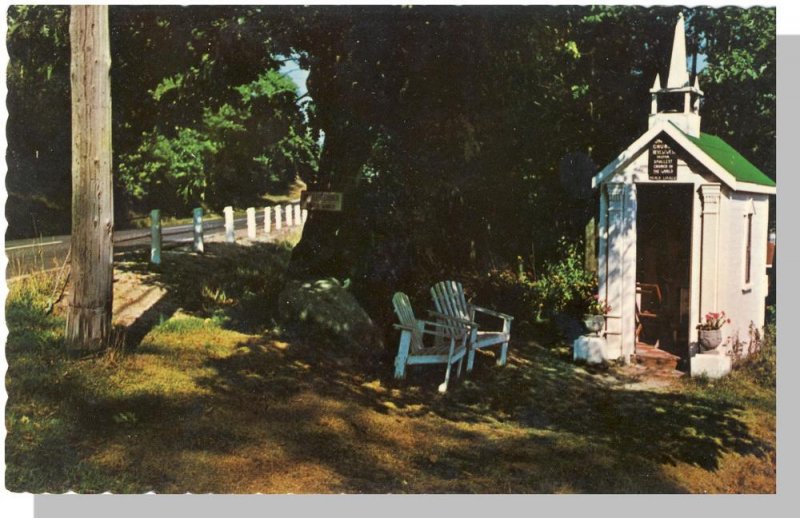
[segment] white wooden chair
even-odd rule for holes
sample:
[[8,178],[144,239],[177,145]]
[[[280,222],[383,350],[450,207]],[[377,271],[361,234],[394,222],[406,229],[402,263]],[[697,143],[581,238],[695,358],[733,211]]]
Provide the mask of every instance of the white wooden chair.
[[[395,378],[401,379],[405,377],[405,370],[407,365],[421,364],[446,364],[445,381],[437,387],[440,393],[446,392],[449,381],[452,364],[458,362],[457,376],[460,377],[464,357],[466,353],[466,346],[468,333],[461,330],[448,319],[443,319],[439,322],[433,322],[417,319],[414,315],[409,299],[405,293],[397,292],[393,297],[393,306],[400,323],[394,325],[401,333],[398,353],[395,360]],[[439,344],[427,345],[423,342],[424,335],[430,335],[434,338],[439,338]]]
[[[509,315],[478,306],[467,302],[461,283],[454,281],[443,281],[436,284],[430,289],[436,310],[430,313],[439,318],[449,318],[465,332],[469,333],[467,372],[473,371],[475,352],[478,349],[500,344],[501,348],[497,361],[498,365],[502,366],[506,364],[511,325],[513,317]],[[475,312],[483,313],[499,319],[503,321],[502,329],[498,331],[492,331],[480,330],[478,325],[475,321]]]

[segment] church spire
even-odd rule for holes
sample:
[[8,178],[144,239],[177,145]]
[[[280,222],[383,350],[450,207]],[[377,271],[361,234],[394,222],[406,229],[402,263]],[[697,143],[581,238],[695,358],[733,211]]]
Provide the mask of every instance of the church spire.
[[686,51],[684,20],[683,13],[679,13],[678,19],[676,24],[672,49],[669,72],[666,88],[677,88],[689,86],[689,75],[687,70]]
[[[700,120],[699,112],[700,104],[699,98],[703,95],[696,77],[692,85],[688,71],[686,49],[685,22],[683,14],[679,13],[675,28],[669,69],[666,84],[662,84],[658,74],[650,91],[651,95],[651,107],[648,126],[652,127],[659,122],[668,121],[690,135],[699,136]],[[659,96],[666,101],[660,103]],[[682,97],[682,108],[678,103]]]

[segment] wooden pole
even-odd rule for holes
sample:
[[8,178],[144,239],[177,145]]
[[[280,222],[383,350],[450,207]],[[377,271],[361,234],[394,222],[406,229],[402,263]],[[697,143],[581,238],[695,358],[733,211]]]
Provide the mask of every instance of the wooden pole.
[[110,335],[113,298],[113,211],[111,97],[108,7],[100,5],[73,5],[71,9],[69,30],[71,52],[70,75],[72,110],[71,121],[72,143],[72,188],[71,273],[73,284],[68,304],[65,334],[66,347],[71,350],[98,349],[107,343]]
[[150,262],[157,265],[161,263],[161,250],[162,240],[160,216],[160,210],[155,209],[151,211],[150,219],[151,217],[151,251]]
[[226,243],[234,243],[235,241],[234,217],[233,213],[233,209],[231,206],[227,206],[224,208],[225,228]]
[[202,220],[203,214],[203,209],[200,207],[193,209],[193,228],[194,232],[193,251],[203,254],[204,250],[203,222]]
[[247,217],[247,225],[248,239],[252,241],[256,239],[256,225],[255,208],[251,207],[246,209]]

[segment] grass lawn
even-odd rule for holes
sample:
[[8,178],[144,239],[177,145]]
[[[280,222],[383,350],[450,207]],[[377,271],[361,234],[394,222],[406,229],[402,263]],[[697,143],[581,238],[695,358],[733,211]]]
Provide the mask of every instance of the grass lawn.
[[63,316],[44,314],[53,279],[35,277],[13,283],[7,304],[8,338],[6,485],[11,491],[144,492],[287,493],[596,493],[775,492],[775,390],[760,381],[757,366],[751,365],[720,381],[681,380],[660,385],[637,382],[624,369],[589,369],[571,363],[564,347],[542,346],[518,332],[506,368],[495,367],[491,353],[478,356],[474,373],[453,383],[444,397],[435,392],[444,368],[412,367],[405,381],[391,378],[396,342],[374,362],[361,362],[339,346],[302,338],[276,324],[274,303],[290,253],[289,245],[263,244],[246,247],[211,243],[205,256],[166,251],[160,269],[149,270],[142,256],[122,257],[115,270],[166,292],[131,325],[127,341],[137,343],[132,351],[113,348],[98,357],[68,360],[62,352]]

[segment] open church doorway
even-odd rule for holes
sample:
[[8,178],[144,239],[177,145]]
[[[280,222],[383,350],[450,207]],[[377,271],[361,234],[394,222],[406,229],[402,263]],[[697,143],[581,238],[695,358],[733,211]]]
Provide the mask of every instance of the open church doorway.
[[636,343],[637,353],[653,348],[684,358],[688,355],[690,291],[691,281],[690,273],[691,265],[692,220],[694,196],[693,184],[638,183],[637,190]]

